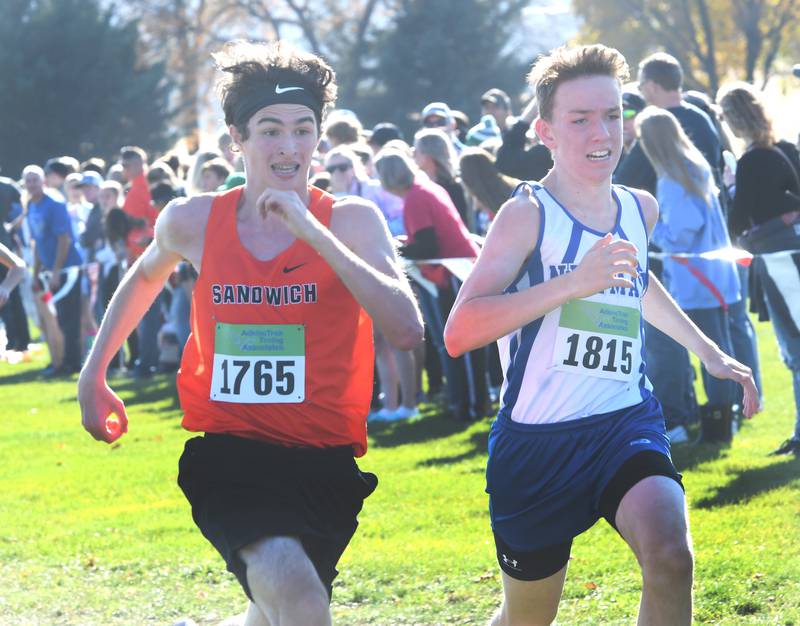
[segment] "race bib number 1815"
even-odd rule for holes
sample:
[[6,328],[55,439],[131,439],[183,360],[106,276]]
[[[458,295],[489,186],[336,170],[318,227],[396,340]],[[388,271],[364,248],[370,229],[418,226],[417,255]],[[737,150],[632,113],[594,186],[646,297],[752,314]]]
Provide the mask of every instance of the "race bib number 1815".
[[256,325],[216,323],[215,348],[210,396],[213,401],[244,403],[297,403],[305,400],[305,344],[304,327],[300,325]]
[[631,380],[634,360],[641,349],[640,324],[640,311],[635,308],[582,300],[572,300],[562,305],[556,337],[552,365],[557,370],[622,381]]

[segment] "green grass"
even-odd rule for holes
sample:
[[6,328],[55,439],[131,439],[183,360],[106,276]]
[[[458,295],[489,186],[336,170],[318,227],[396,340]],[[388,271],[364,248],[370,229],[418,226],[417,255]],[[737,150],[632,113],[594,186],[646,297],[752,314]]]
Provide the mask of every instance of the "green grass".
[[[96,442],[82,430],[75,398],[75,381],[45,382],[35,376],[44,363],[42,357],[32,364],[0,366],[0,625],[168,624],[185,614],[207,625],[245,609],[244,595],[217,555],[194,527],[187,504],[176,484],[177,461],[188,434],[180,428],[180,412],[169,380],[163,376],[147,382],[111,381],[126,401],[131,422],[129,433],[114,447]],[[370,450],[359,465],[380,475],[379,489],[366,501],[359,530],[340,563],[332,607],[337,625],[485,624],[501,598],[484,490],[485,447],[490,418],[464,428],[439,416],[434,406],[426,406],[421,421],[370,427]],[[675,456],[689,495],[696,560],[695,611],[697,624],[800,624],[800,459],[766,456],[791,430],[794,407],[789,374],[778,359],[769,324],[758,324],[767,409],[743,427],[732,446],[676,447]],[[560,624],[632,624],[639,598],[640,579],[635,560],[618,536],[603,523],[576,539],[559,617]]]

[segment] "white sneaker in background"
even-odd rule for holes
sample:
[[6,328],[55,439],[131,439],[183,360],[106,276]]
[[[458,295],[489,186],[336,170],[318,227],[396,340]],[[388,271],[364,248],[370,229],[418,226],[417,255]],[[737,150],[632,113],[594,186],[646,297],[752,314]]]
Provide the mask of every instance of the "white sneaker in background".
[[368,418],[368,422],[391,421],[393,415],[395,411],[390,410],[386,408],[383,408],[379,410],[369,414]]
[[397,410],[392,413],[391,417],[388,418],[389,421],[393,421],[409,419],[417,417],[420,415],[418,408],[414,407],[410,407],[400,406]]
[[417,417],[420,415],[418,408],[414,407],[406,407],[401,405],[401,406],[394,410],[383,408],[376,412],[372,413],[368,416],[368,422],[383,422],[400,421]]
[[671,443],[675,444],[680,443],[684,443],[689,441],[688,433],[684,426],[678,426],[674,428],[667,431],[667,435]]

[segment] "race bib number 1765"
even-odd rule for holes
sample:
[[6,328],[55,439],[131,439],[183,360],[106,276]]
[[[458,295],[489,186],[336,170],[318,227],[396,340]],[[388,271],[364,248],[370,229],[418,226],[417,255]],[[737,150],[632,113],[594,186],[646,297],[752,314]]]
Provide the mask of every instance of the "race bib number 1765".
[[305,400],[305,342],[304,327],[300,325],[261,325],[217,323],[215,331],[215,348],[210,397],[213,401],[244,403],[297,403]]

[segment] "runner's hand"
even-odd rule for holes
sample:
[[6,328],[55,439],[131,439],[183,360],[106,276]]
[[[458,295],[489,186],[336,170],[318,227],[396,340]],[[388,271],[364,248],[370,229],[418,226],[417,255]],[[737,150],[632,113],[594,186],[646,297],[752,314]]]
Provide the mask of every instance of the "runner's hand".
[[758,391],[750,368],[737,361],[717,348],[708,354],[701,356],[701,360],[707,372],[718,379],[731,380],[741,385],[743,392],[742,412],[748,419],[761,410]]
[[[83,426],[96,440],[111,443],[127,432],[128,421],[124,403],[109,387],[104,377],[100,379],[90,379],[82,372],[78,384],[78,398],[81,409]],[[111,416],[116,416],[118,423],[108,420]]]
[[319,230],[320,224],[296,192],[279,190],[267,188],[257,200],[257,207],[262,217],[266,219],[271,214],[277,215],[295,237],[307,241]]
[[634,284],[632,279],[638,276],[637,248],[631,242],[624,240],[614,240],[610,233],[595,243],[592,247],[584,256],[579,266],[568,275],[576,282],[577,288],[576,298],[591,296],[613,286],[632,288]]

